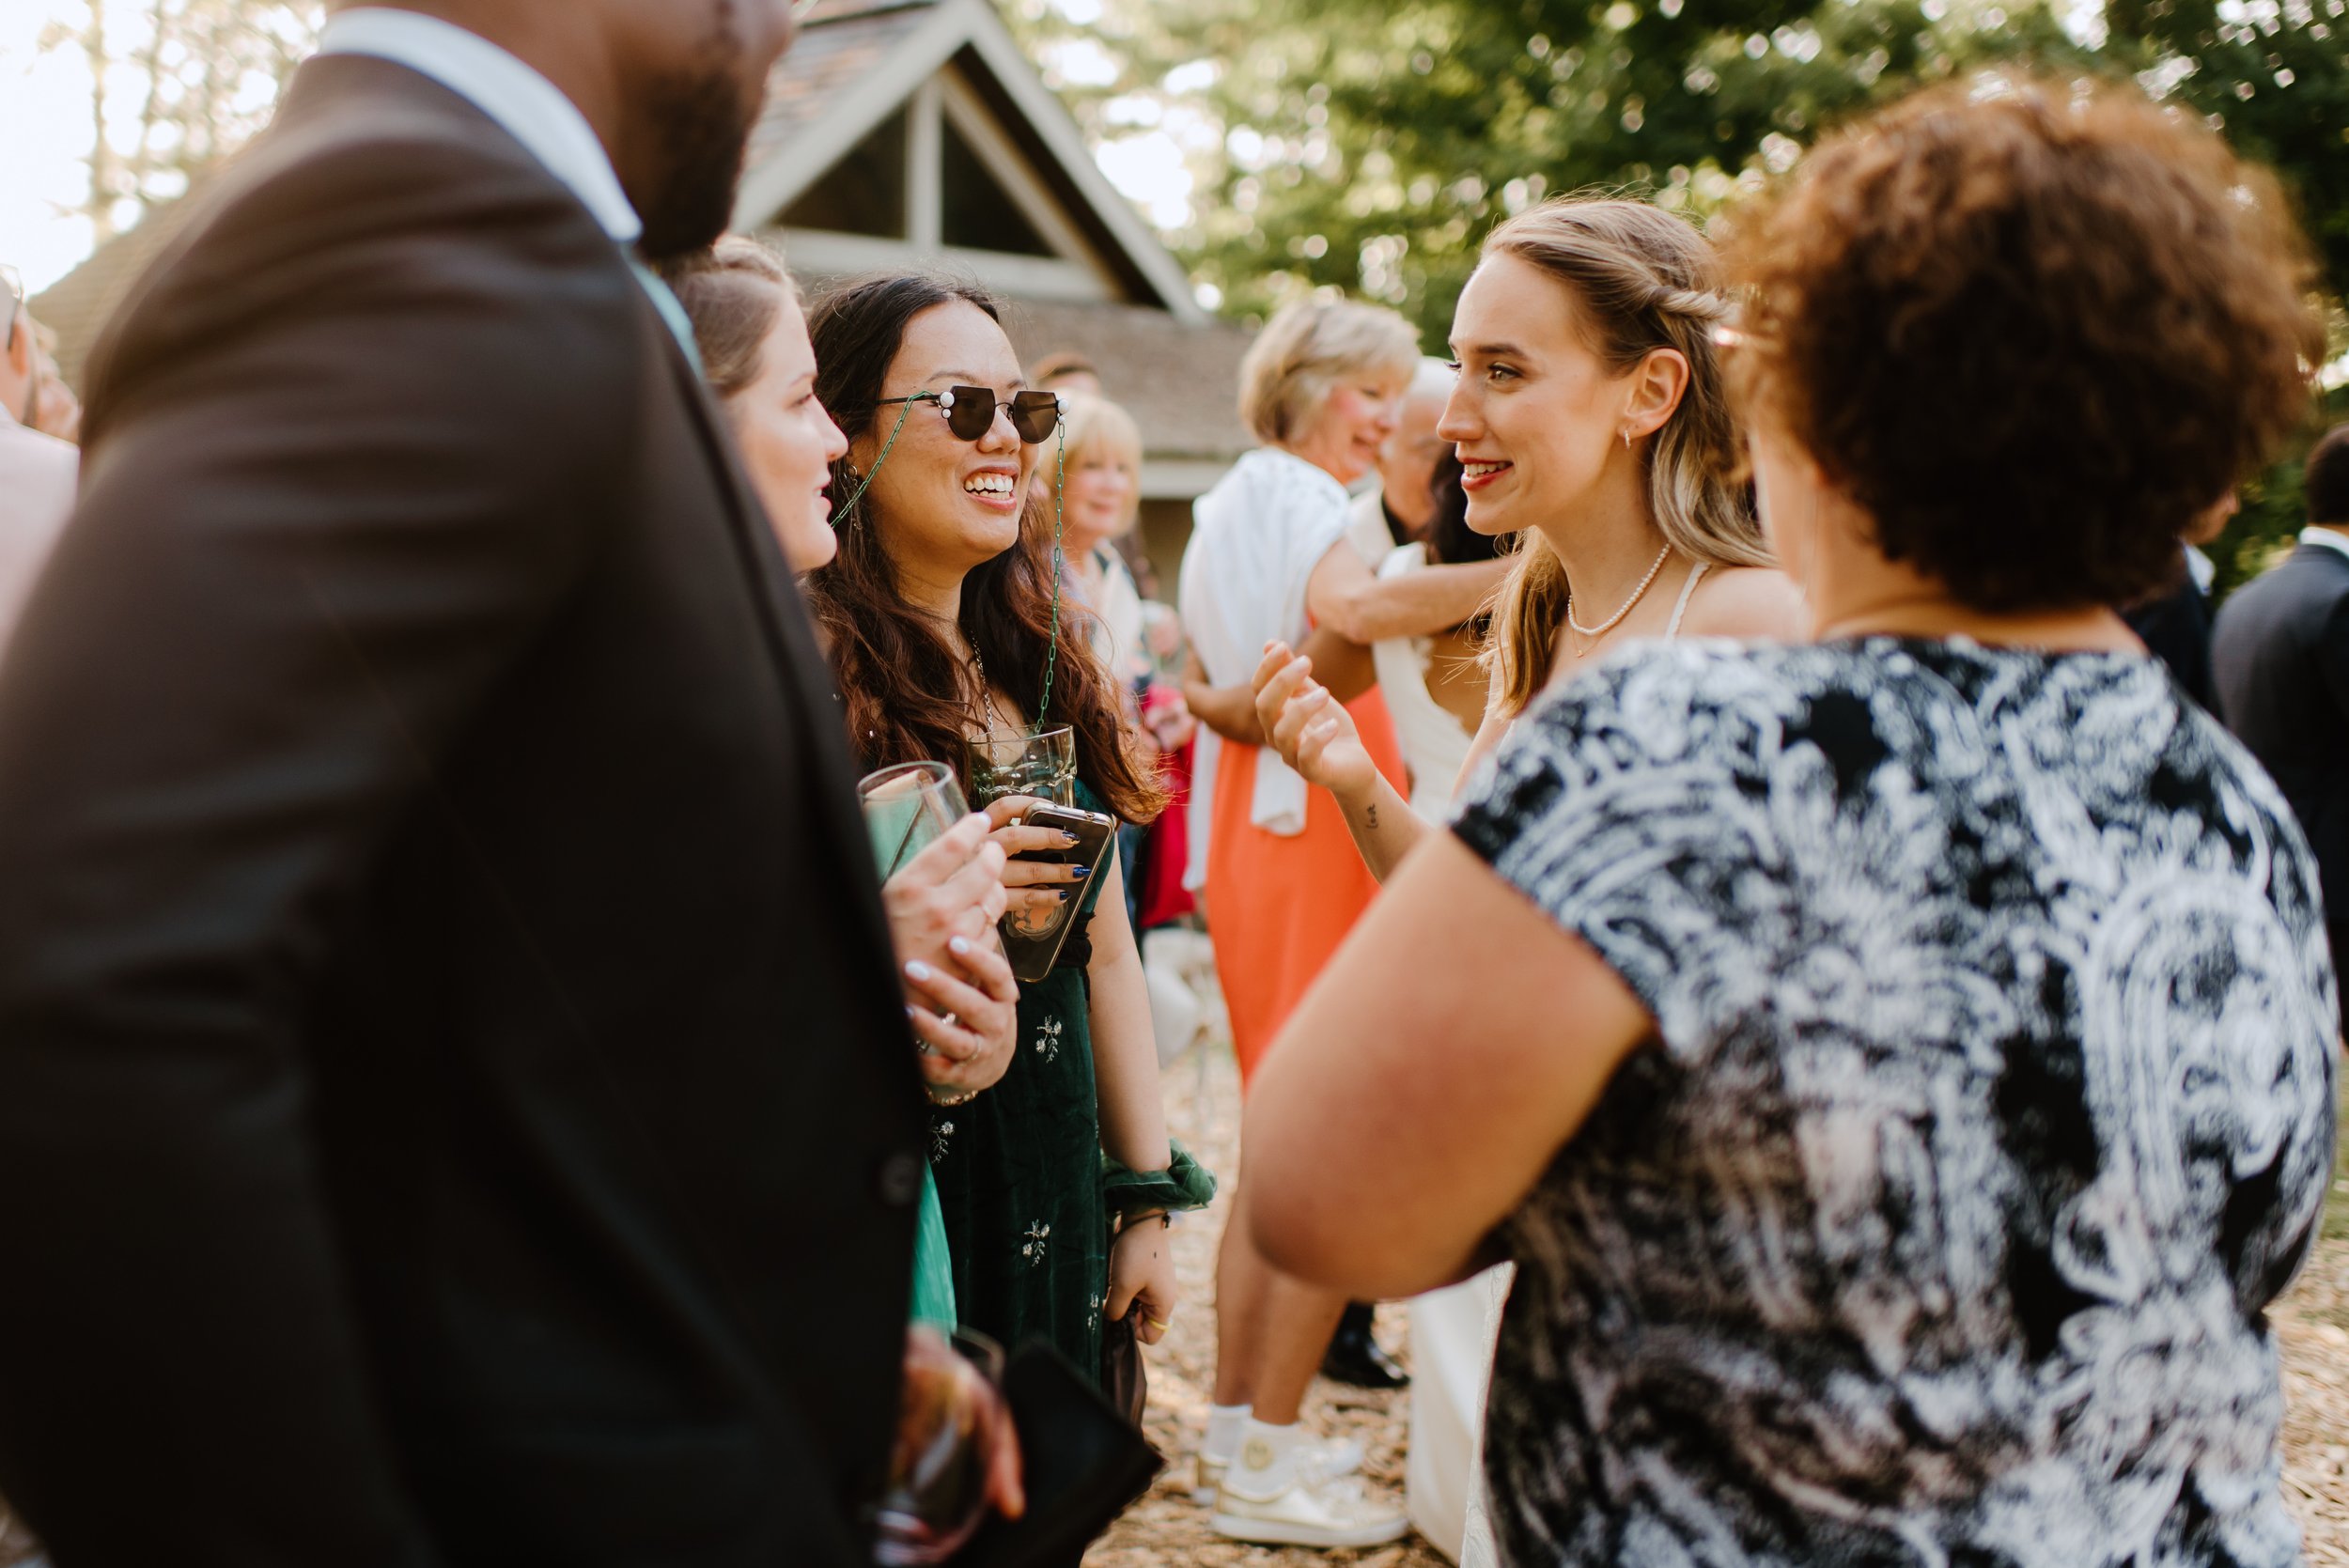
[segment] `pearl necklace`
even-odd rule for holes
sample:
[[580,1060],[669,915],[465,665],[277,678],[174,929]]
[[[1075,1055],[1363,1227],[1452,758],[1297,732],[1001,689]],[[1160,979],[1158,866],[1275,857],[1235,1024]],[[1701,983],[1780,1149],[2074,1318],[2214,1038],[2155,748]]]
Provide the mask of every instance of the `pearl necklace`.
[[1569,628],[1586,639],[1595,641],[1617,626],[1641,599],[1671,554],[1671,546],[1668,541],[1630,596],[1615,613],[1595,628],[1583,626],[1574,615],[1572,589],[1568,589],[1565,607],[1565,618]]

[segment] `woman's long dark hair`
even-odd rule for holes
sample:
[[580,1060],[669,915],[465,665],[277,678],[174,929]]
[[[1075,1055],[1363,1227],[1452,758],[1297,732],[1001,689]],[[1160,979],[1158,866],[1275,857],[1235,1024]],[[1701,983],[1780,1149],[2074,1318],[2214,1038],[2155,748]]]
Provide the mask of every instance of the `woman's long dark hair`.
[[[968,788],[972,760],[966,729],[972,691],[963,665],[928,619],[906,603],[879,534],[889,526],[867,496],[836,519],[838,556],[807,579],[807,592],[845,701],[850,743],[869,768],[927,758],[948,763]],[[875,424],[885,380],[912,317],[958,299],[1001,320],[994,298],[968,284],[918,276],[891,276],[857,282],[822,298],[808,314],[818,400],[850,439],[887,437]],[[988,678],[1030,715],[1037,714],[1052,631],[1052,502],[1050,467],[1031,488],[1017,544],[969,573],[960,598],[959,629],[984,660]],[[1117,817],[1139,824],[1154,818],[1165,801],[1128,746],[1114,690],[1088,646],[1081,612],[1064,601],[1048,722],[1073,727],[1079,774]],[[859,484],[845,458],[832,465],[832,495],[846,499]],[[937,416],[931,408],[914,407],[911,417]]]

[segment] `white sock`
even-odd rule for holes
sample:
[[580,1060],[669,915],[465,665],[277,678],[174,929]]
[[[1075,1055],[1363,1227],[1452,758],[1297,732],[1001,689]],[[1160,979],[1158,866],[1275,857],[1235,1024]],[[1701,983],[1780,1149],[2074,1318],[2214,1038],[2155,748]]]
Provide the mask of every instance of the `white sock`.
[[1211,1405],[1201,1452],[1213,1462],[1229,1463],[1238,1451],[1252,1416],[1252,1405],[1243,1404],[1233,1405]]
[[1253,1496],[1270,1496],[1287,1486],[1295,1475],[1298,1452],[1307,1440],[1300,1422],[1275,1426],[1251,1418],[1247,1422],[1238,1453],[1226,1484],[1245,1481],[1238,1489]]

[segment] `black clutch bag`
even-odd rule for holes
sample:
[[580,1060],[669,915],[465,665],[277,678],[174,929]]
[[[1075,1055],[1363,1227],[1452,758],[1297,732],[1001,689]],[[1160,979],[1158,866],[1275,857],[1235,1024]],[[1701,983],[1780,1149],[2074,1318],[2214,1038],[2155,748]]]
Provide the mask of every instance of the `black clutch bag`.
[[1027,1510],[1018,1521],[992,1516],[953,1561],[957,1568],[1068,1568],[1151,1483],[1165,1461],[1067,1358],[1042,1342],[1029,1342],[1012,1354],[1001,1382],[1019,1440]]

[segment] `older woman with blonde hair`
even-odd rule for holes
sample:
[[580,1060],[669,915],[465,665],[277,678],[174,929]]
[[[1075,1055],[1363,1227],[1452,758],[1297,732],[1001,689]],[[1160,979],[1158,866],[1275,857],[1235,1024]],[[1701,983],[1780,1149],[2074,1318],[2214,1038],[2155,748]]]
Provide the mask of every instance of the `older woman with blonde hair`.
[[1143,642],[1143,599],[1132,575],[1114,548],[1114,541],[1131,531],[1139,520],[1143,444],[1139,427],[1126,409],[1098,396],[1066,392],[1063,536],[1066,568],[1081,598],[1097,624],[1097,646],[1106,666],[1126,685],[1148,663]]

